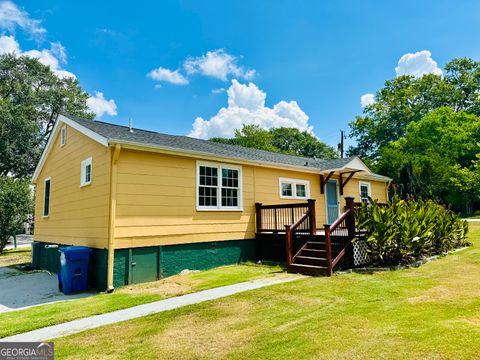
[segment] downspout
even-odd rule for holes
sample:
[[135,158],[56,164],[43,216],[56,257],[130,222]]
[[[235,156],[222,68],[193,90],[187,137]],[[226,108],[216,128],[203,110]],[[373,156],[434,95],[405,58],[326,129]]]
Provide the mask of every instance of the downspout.
[[114,261],[114,234],[115,228],[116,210],[117,176],[117,165],[120,153],[121,148],[120,144],[116,144],[114,148],[111,163],[110,190],[110,203],[109,216],[108,249],[107,272],[107,291],[111,293],[114,289],[113,283]]

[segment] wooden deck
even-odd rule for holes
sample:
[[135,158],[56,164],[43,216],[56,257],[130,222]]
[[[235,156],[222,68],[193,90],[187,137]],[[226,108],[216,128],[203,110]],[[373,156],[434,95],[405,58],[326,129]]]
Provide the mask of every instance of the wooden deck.
[[334,268],[339,264],[342,259],[348,261],[351,256],[351,243],[355,235],[354,203],[353,198],[346,198],[347,203],[346,210],[333,224],[327,225],[322,229],[317,229],[315,225],[315,200],[310,200],[306,203],[274,205],[268,205],[256,204],[257,250],[260,258],[270,260],[287,262],[288,271],[314,275],[331,275]]

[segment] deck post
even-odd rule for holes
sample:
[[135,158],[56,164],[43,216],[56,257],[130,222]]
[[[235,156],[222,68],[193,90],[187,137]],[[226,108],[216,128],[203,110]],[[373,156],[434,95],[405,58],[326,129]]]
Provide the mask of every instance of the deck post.
[[326,260],[327,268],[326,273],[327,277],[332,275],[332,257],[331,236],[330,227],[329,223],[324,225],[325,236],[325,240]]
[[347,219],[347,224],[348,234],[349,240],[352,240],[355,236],[356,231],[355,220],[354,197],[345,197],[346,204],[346,208],[347,212],[349,209],[349,215]]
[[293,261],[292,239],[292,231],[291,233],[290,225],[285,225],[286,237],[285,236],[286,242],[286,253],[287,265],[291,265]]
[[255,202],[256,214],[256,232],[259,233],[262,231],[262,220],[261,211],[262,203],[257,202],[256,204]]
[[310,235],[312,236],[316,234],[316,223],[315,204],[316,199],[308,199],[309,217]]

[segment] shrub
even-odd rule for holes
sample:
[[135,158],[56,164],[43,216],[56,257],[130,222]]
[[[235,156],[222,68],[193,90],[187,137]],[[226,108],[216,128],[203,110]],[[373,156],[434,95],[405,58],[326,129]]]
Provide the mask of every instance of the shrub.
[[357,229],[366,230],[368,235],[365,240],[370,257],[373,262],[384,264],[409,263],[418,259],[436,254],[442,254],[456,248],[468,245],[466,238],[468,230],[468,225],[466,221],[462,221],[458,215],[431,200],[424,201],[402,200],[395,196],[387,207],[381,206],[375,201],[371,201],[371,205],[362,204],[357,213]]

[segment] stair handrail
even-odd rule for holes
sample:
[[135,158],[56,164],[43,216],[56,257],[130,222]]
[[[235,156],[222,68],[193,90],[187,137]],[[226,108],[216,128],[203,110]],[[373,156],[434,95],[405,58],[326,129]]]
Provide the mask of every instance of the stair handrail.
[[[327,276],[331,276],[333,269],[338,263],[346,253],[347,248],[355,237],[355,218],[354,207],[355,205],[353,197],[346,197],[346,208],[345,212],[340,215],[332,224],[324,224],[325,236],[326,262],[327,264]],[[331,238],[332,232],[340,226],[344,222],[346,223],[348,240],[344,247],[334,259],[332,259],[332,253]]]
[[316,235],[315,203],[315,199],[308,199],[308,208],[304,215],[299,218],[296,222],[290,225],[285,225],[286,238],[286,253],[287,265],[291,265],[293,262],[293,246],[292,235],[305,221],[309,220],[309,235]]

